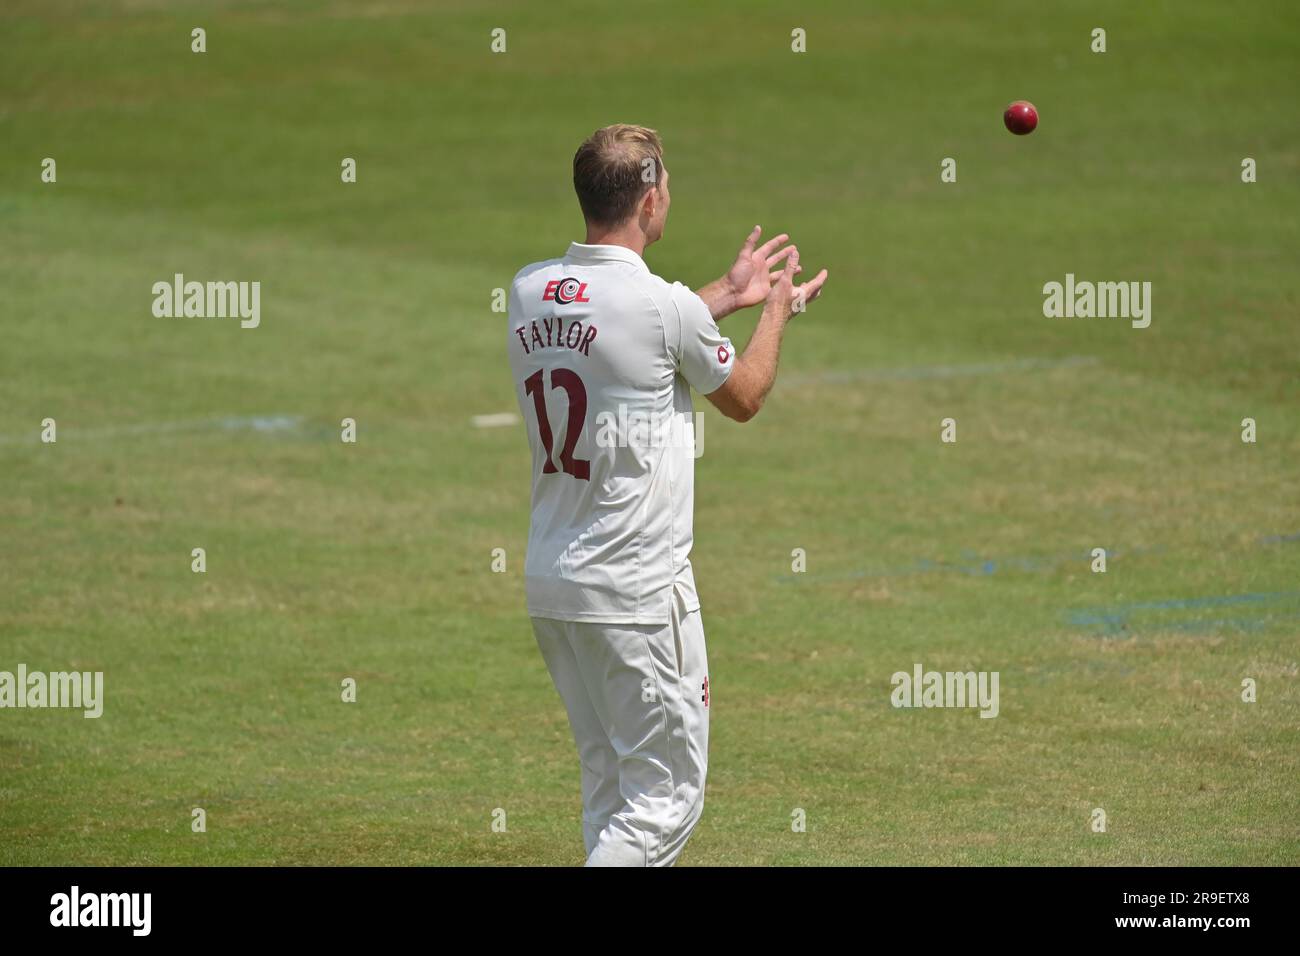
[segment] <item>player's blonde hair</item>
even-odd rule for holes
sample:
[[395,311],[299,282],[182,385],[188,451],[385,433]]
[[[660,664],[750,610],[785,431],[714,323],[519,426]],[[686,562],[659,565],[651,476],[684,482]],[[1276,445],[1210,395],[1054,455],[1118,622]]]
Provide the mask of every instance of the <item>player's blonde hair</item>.
[[634,214],[637,205],[649,189],[656,188],[663,174],[662,143],[656,130],[628,124],[614,124],[597,130],[581,145],[574,156],[573,169],[574,186],[585,218],[590,223],[606,226],[618,225]]

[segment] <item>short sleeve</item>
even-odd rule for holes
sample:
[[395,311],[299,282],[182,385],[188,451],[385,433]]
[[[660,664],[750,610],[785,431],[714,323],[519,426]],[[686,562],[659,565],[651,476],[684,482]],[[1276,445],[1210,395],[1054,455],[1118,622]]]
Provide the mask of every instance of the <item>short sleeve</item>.
[[699,296],[679,283],[673,283],[672,300],[680,319],[680,338],[676,355],[679,371],[690,385],[700,393],[707,395],[722,386],[730,375],[734,363],[735,351],[731,341],[721,333],[707,306]]

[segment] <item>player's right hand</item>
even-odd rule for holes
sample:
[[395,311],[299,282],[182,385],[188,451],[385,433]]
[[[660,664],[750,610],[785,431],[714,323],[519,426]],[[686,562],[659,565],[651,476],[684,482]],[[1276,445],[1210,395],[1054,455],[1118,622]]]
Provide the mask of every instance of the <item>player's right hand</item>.
[[824,268],[811,280],[798,286],[794,286],[794,277],[802,270],[799,264],[799,253],[797,247],[792,247],[779,278],[770,290],[767,301],[768,305],[774,307],[782,319],[788,320],[794,313],[803,311],[808,303],[818,297],[828,276],[828,271]]

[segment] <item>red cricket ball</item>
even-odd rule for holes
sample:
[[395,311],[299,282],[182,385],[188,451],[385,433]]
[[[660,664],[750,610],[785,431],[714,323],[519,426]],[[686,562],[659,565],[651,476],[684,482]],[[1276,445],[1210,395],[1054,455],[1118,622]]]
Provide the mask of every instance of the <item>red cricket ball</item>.
[[1011,103],[1004,112],[1004,123],[1009,131],[1017,135],[1024,135],[1030,133],[1036,128],[1038,121],[1038,112],[1031,102],[1020,100]]

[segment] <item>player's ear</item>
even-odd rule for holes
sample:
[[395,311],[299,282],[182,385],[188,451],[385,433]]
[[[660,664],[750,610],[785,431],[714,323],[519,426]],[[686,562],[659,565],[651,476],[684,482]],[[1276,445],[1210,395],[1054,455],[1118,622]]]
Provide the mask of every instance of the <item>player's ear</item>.
[[658,194],[658,187],[656,183],[646,190],[641,203],[640,213],[648,220],[653,220],[657,207],[660,198]]

